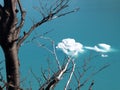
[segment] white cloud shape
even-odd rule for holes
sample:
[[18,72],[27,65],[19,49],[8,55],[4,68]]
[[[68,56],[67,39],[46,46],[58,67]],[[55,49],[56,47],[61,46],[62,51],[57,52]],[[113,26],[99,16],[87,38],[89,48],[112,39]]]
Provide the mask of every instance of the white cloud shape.
[[92,50],[98,52],[105,53],[110,52],[111,48],[111,46],[107,44],[103,43],[98,44],[97,46],[95,45],[94,47],[86,46],[83,48],[90,50]]
[[75,41],[74,39],[68,38],[67,39],[63,39],[61,42],[60,41],[56,47],[58,49],[62,50],[66,55],[74,57],[78,56],[79,53],[82,53],[86,50],[92,50],[96,52],[100,53],[101,57],[108,57],[108,55],[106,53],[113,51],[111,50],[111,46],[107,44],[103,43],[101,43],[97,45],[93,46],[95,47],[88,46],[84,46],[80,43]]
[[66,54],[69,56],[75,57],[76,56],[80,53],[83,53],[84,52],[83,47],[83,45],[81,43],[77,42],[73,39],[69,38],[65,39],[63,39],[61,43],[60,41],[56,47],[56,48],[60,49]]

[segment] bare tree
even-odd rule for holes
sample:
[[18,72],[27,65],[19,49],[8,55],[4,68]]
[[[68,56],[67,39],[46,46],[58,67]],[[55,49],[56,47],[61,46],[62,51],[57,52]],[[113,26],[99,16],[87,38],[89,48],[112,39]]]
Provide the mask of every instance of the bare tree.
[[[61,64],[63,62],[58,62],[60,61],[56,52],[55,44],[53,40],[51,38],[43,36],[44,35],[39,35],[37,36],[32,38],[32,41],[36,40],[37,38],[38,40],[38,37],[43,39],[46,40],[50,41],[50,42],[49,46],[50,44],[52,47],[52,49],[50,49],[45,45],[41,44],[43,43],[37,42],[36,43],[37,45],[45,49],[50,53],[52,54],[55,59],[57,67],[57,71],[52,70],[50,66],[51,66],[53,65],[49,64],[49,58],[47,59],[48,67],[45,67],[48,69],[42,70],[41,69],[42,76],[45,81],[42,83],[41,84],[38,77],[37,79],[37,76],[32,72],[34,71],[31,71],[33,75],[33,76],[39,84],[40,86],[39,90],[54,90],[54,89],[59,82],[63,79],[64,79],[64,76],[67,76],[68,77],[67,81],[63,81],[66,82],[65,86],[60,88],[63,88],[65,90],[79,90],[84,86],[85,86],[88,81],[95,75],[103,70],[109,66],[111,64],[107,64],[100,67],[99,68],[97,71],[92,71],[87,77],[86,79],[85,77],[85,80],[81,82],[81,78],[82,80],[87,73],[92,67],[93,66],[89,65],[91,62],[91,60],[99,56],[100,55],[91,55],[90,53],[90,56],[84,58],[86,59],[82,60],[84,61],[83,65],[80,67],[75,67],[77,66],[76,63],[76,59],[70,56],[66,56],[66,58],[62,61],[65,63]],[[76,83],[73,88],[70,88],[70,83],[72,83],[72,79],[74,78],[74,84],[76,81]],[[92,90],[92,88],[94,84],[94,80],[90,83],[90,87],[89,85],[88,90]]]
[[[78,11],[79,8],[74,9],[74,10],[62,12],[64,10],[69,7],[69,4],[70,0],[56,0],[50,5],[47,8],[42,5],[42,1],[40,1],[40,6],[38,7],[34,7],[35,10],[39,11],[42,17],[42,19],[38,20],[39,21],[35,23],[29,28],[28,28],[27,32],[24,31],[23,33],[22,32],[22,29],[25,23],[24,24],[25,21],[26,11],[24,11],[22,6],[20,2],[20,0],[3,0],[4,4],[3,7],[1,4],[0,7],[0,46],[1,46],[4,53],[6,70],[6,80],[3,79],[3,76],[0,69],[0,82],[4,83],[2,84],[4,85],[0,85],[0,90],[4,90],[2,89],[6,88],[6,90],[23,90],[20,86],[20,85],[22,81],[20,81],[20,71],[19,73],[20,64],[18,55],[21,44],[30,36],[33,31],[34,31],[43,24],[47,22],[62,16]],[[90,78],[103,69],[107,67],[107,66],[102,67],[101,69],[95,72],[82,83],[81,84],[80,80],[87,70],[86,67],[87,63],[84,63],[83,68],[84,69],[81,75],[78,70],[78,74],[80,75],[76,75],[75,69],[76,63],[74,62],[74,58],[68,56],[65,60],[64,59],[65,63],[61,65],[58,58],[56,53],[54,41],[51,38],[45,37],[42,35],[35,37],[31,40],[37,39],[35,38],[39,37],[50,41],[53,48],[51,50],[44,45],[38,42],[37,43],[40,47],[44,48],[49,52],[55,57],[56,64],[58,67],[57,71],[54,72],[53,73],[49,66],[48,69],[48,75],[45,74],[44,71],[45,70],[41,71],[43,78],[44,80],[45,78],[45,82],[41,84],[39,80],[32,70],[31,69],[31,73],[40,85],[39,90],[49,90],[54,89],[57,84],[68,71],[69,71],[69,75],[68,80],[65,85],[64,90],[68,90],[69,87],[70,89],[70,83],[72,79],[72,77],[74,77],[78,85],[76,86],[76,90],[80,90],[80,87],[84,86],[84,85]],[[91,90],[94,83],[93,81],[88,89]],[[20,20],[18,20],[17,15],[20,14]],[[52,75],[50,75],[50,72],[52,72]],[[21,33],[22,33],[23,35],[21,37]],[[33,89],[31,88],[31,86],[29,90]],[[45,34],[48,33],[47,31]]]
[[[52,20],[58,17],[60,17],[73,12],[77,11],[77,9],[68,12],[62,13],[60,14],[61,11],[68,7],[68,4],[70,0],[56,0],[54,4],[52,5],[47,9],[45,9],[41,4],[40,8],[40,12],[42,16],[42,19],[37,22],[28,29],[28,32],[24,32],[22,37],[21,35],[20,37],[21,30],[24,24],[25,17],[25,13],[27,13],[24,11],[20,2],[20,0],[3,0],[4,4],[3,7],[1,4],[0,7],[0,46],[2,47],[4,54],[5,58],[6,70],[7,84],[7,90],[18,90],[20,87],[20,81],[19,64],[19,59],[18,57],[19,49],[21,45],[27,38],[36,28],[40,26],[44,23],[48,21]],[[21,14],[21,18],[20,21],[18,20],[17,15],[19,13]]]

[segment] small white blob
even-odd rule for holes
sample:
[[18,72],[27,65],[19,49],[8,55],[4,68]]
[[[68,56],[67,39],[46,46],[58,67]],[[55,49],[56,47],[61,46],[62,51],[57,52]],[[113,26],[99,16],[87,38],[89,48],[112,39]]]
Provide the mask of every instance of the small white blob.
[[109,56],[105,54],[101,54],[101,57],[107,57]]
[[59,16],[53,16],[52,19],[55,19]]
[[107,44],[103,43],[99,44],[98,43],[99,48],[105,50],[103,51],[109,52],[111,48],[111,46]]
[[65,39],[63,39],[61,43],[60,41],[56,47],[57,49],[61,49],[63,52],[69,56],[76,57],[79,53],[83,53],[84,52],[83,47],[83,45],[81,43],[77,42],[73,39],[69,38]]

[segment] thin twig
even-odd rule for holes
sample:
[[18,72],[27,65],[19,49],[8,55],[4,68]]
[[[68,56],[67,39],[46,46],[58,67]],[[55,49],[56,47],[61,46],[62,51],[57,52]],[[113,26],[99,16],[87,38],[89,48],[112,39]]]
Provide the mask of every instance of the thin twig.
[[68,87],[73,75],[75,69],[75,65],[76,65],[74,62],[74,60],[72,60],[72,64],[73,64],[72,70],[68,80],[66,85],[64,89],[65,90],[67,90]]
[[75,72],[73,73],[76,80],[78,84],[76,89],[74,90],[80,90],[80,78],[78,78]]
[[20,0],[17,0],[20,11],[21,15],[21,20],[19,26],[15,29],[18,30],[17,33],[18,36],[20,32],[20,31],[24,24],[26,12],[24,11],[20,2]]
[[[69,1],[70,0],[61,0],[58,6],[56,6],[60,8],[55,8],[55,11],[53,8],[52,12],[51,12],[45,17],[41,20],[37,22],[37,23],[32,26],[31,27],[28,31],[29,32],[26,32],[22,38],[18,41],[18,47],[20,47],[20,46],[25,40],[36,28],[40,26],[46,22],[47,22],[54,19],[58,17],[64,16],[70,13],[76,12],[78,9],[76,9],[71,11],[65,12],[67,13],[60,14],[57,16],[58,13],[68,7],[68,5],[67,5]],[[63,3],[64,2],[66,3]]]
[[38,44],[39,46],[44,48],[50,52],[50,53],[54,55],[56,63],[57,63],[59,71],[60,69],[61,71],[61,66],[56,53],[55,43],[54,42],[51,38],[42,36],[39,37],[46,40],[49,40],[52,44],[52,49],[54,50],[51,50],[47,47],[44,45],[40,44],[40,42],[38,42]]
[[42,67],[41,69],[42,75],[45,80],[48,81],[47,75],[46,77],[44,70],[43,72]]
[[31,72],[36,81],[38,82],[39,86],[41,85],[40,82],[39,78],[38,78],[32,70],[31,68],[30,70]]
[[61,70],[61,66],[56,53],[56,48],[55,47],[54,40],[52,44],[53,46],[53,51],[57,65],[58,65],[59,70]]
[[108,65],[105,65],[95,72],[92,73],[81,85],[81,87],[85,85],[85,83],[87,83],[92,77],[100,72],[110,66],[110,64],[106,64]]
[[93,80],[90,85],[88,90],[92,90],[92,88],[94,84],[94,80]]
[[54,31],[52,30],[54,29],[50,30],[46,32],[45,32],[42,34],[37,35],[32,38],[32,39],[25,41],[25,44],[30,43],[37,39],[41,37],[46,37],[44,36],[51,32]]

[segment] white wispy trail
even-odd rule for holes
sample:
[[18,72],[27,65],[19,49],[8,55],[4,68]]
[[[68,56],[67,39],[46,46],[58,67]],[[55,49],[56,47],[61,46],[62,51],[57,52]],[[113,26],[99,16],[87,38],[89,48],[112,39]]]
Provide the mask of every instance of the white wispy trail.
[[111,46],[109,44],[101,43],[92,47],[90,46],[82,46],[84,45],[79,42],[76,42],[75,39],[71,38],[65,38],[67,39],[63,39],[61,42],[60,41],[56,47],[58,49],[62,50],[66,55],[74,57],[79,56],[77,55],[81,54],[86,50],[92,50],[96,52],[101,53],[101,57],[108,57],[107,53],[110,52],[111,52]]

